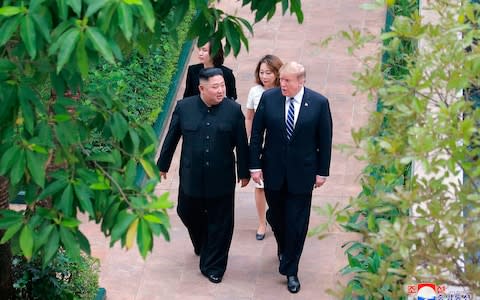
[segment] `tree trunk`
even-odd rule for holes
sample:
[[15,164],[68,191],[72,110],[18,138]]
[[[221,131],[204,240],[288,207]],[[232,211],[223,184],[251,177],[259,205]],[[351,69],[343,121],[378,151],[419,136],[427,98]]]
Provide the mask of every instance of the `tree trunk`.
[[[12,270],[11,265],[11,261],[12,257],[9,243],[4,243],[6,244],[0,245],[0,294],[3,299],[12,299],[13,297]],[[7,178],[0,176],[0,209],[8,209],[9,207],[8,182]],[[4,232],[0,230],[0,240]]]

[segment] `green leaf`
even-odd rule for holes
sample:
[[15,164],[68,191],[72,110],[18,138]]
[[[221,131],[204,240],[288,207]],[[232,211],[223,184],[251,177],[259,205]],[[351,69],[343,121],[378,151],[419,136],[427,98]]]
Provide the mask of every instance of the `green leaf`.
[[23,218],[23,214],[12,210],[0,210],[0,229],[6,229],[13,225],[20,223],[22,223]]
[[29,260],[31,259],[33,252],[34,243],[33,238],[33,233],[28,224],[26,224],[21,231],[19,240],[20,248],[22,251],[24,256]]
[[25,9],[23,7],[11,6],[4,6],[0,8],[0,16],[10,17],[21,13],[24,12]]
[[47,243],[49,236],[52,231],[54,227],[54,225],[52,224],[48,224],[50,225],[45,226],[34,235],[34,243],[35,247],[34,248],[34,252],[38,251],[40,247],[41,247]]
[[148,204],[147,208],[157,210],[167,209],[172,207],[173,205],[173,203],[172,202],[168,200],[169,194],[167,191],[166,193],[165,193],[158,197],[154,198],[154,200]]
[[142,4],[142,0],[123,0],[123,3],[130,5],[140,5]]
[[57,5],[58,9],[58,14],[61,20],[66,20],[68,16],[68,7],[66,1],[67,0],[56,0]]
[[70,218],[66,217],[68,218],[63,218],[60,224],[61,226],[69,228],[77,228],[81,223],[81,221],[76,218],[72,218],[71,216]]
[[142,153],[142,156],[144,156],[151,153],[155,150],[155,145],[153,144],[151,144],[145,148]]
[[115,112],[112,117],[111,128],[113,135],[116,139],[120,141],[124,138],[128,131],[128,124],[124,117],[119,112]]
[[20,152],[20,148],[15,144],[13,144],[12,147],[8,148],[3,155],[0,161],[0,175],[5,175],[11,168],[16,161],[16,158],[19,156]]
[[60,211],[62,211],[65,216],[72,216],[74,211],[73,202],[73,189],[71,184],[68,184],[64,190],[60,199],[60,203],[56,202],[55,205]]
[[54,226],[52,229],[47,242],[44,248],[44,253],[42,265],[45,267],[51,260],[57,252],[60,245],[59,246],[60,239],[57,227]]
[[0,28],[0,46],[2,46],[6,44],[10,39],[14,32],[16,32],[18,27],[20,23],[21,17],[19,16],[15,16],[17,17],[10,18],[4,22]]
[[119,201],[115,201],[111,203],[111,204],[104,212],[104,217],[101,226],[102,231],[107,234],[111,234],[112,229],[114,225],[115,221],[120,209],[120,207],[122,203]]
[[76,14],[79,18],[81,16],[82,0],[67,0],[66,2],[68,6],[70,6],[72,9]]
[[82,232],[78,230],[76,233],[77,240],[81,250],[83,250],[87,255],[91,255],[91,249],[90,244],[88,240]]
[[134,155],[138,154],[139,144],[140,146],[140,141],[138,133],[132,128],[129,128],[129,135],[133,145],[133,151],[132,149],[133,155]]
[[152,223],[162,224],[163,223],[162,219],[157,216],[156,216],[152,214],[146,214],[144,217],[145,220]]
[[80,208],[84,211],[88,212],[90,216],[94,216],[95,214],[92,203],[91,198],[92,198],[92,194],[90,190],[85,184],[81,183],[77,184],[75,184],[74,187],[75,194],[78,200],[79,200]]
[[113,243],[121,238],[125,233],[129,227],[131,223],[135,220],[136,216],[127,212],[127,210],[121,210],[117,215],[115,223],[111,233],[112,244]]
[[231,22],[229,18],[226,18],[223,24],[224,25],[224,29],[228,43],[230,43],[232,47],[234,54],[234,56],[237,56],[240,50],[240,38],[239,34],[236,29],[233,22]]
[[108,0],[93,0],[95,1],[90,1],[90,3],[88,6],[88,8],[85,14],[85,17],[89,18],[90,17],[99,10],[103,7],[108,3]]
[[33,20],[32,19],[30,15],[25,15],[22,19],[20,23],[20,35],[27,51],[31,58],[33,59],[35,58],[37,54],[36,37],[36,33]]
[[125,248],[128,250],[132,247],[135,240],[135,236],[138,235],[138,232],[137,232],[139,220],[136,216],[133,222],[132,222],[128,228],[125,238]]
[[20,229],[23,225],[23,222],[19,222],[15,224],[13,224],[10,226],[8,228],[4,233],[2,239],[0,240],[0,244],[3,244],[9,241]]
[[36,25],[36,27],[40,33],[41,33],[43,38],[49,43],[51,43],[51,35],[50,37],[51,24],[48,23],[45,15],[42,15],[38,13],[32,13],[31,16]]
[[28,10],[30,12],[40,10],[38,9],[42,8],[41,4],[44,4],[42,3],[46,1],[44,0],[33,0],[29,2],[31,3],[30,4]]
[[58,54],[57,65],[57,75],[61,71],[63,67],[69,60],[72,53],[75,48],[76,45],[79,38],[80,31],[76,28],[73,28],[63,34],[60,38],[62,41]]
[[236,19],[243,23],[243,25],[247,28],[251,35],[252,33],[252,36],[254,32],[253,29],[252,25],[246,20],[243,18],[239,17]]
[[152,233],[149,226],[148,227],[148,222],[143,219],[140,219],[138,226],[137,235],[137,241],[138,247],[143,258],[147,256],[148,252],[152,250],[153,244],[153,240]]
[[0,72],[8,72],[12,71],[16,69],[16,65],[14,63],[7,59],[0,59]]
[[88,75],[89,67],[89,61],[88,56],[85,45],[85,37],[83,33],[83,31],[80,35],[76,50],[77,65],[81,74],[83,79],[86,79]]
[[303,12],[301,8],[301,1],[299,0],[291,0],[291,5],[290,10],[291,12],[296,14],[298,23],[303,23],[304,17]]
[[26,165],[25,153],[24,149],[21,149],[18,154],[18,155],[15,159],[15,161],[10,172],[10,181],[12,185],[15,185],[19,183],[25,172],[25,163]]
[[115,160],[112,154],[111,153],[103,152],[98,152],[100,153],[95,153],[86,158],[88,159],[86,160],[93,161],[103,162],[110,163],[115,163]]
[[66,179],[62,178],[62,179],[57,180],[50,183],[42,192],[38,197],[39,199],[43,199],[54,194],[63,189],[67,184],[67,183]]
[[155,23],[155,17],[153,8],[149,0],[142,0],[142,5],[140,9],[140,11],[149,30],[153,32],[154,31]]
[[104,181],[100,182],[97,182],[90,185],[89,188],[93,190],[100,190],[98,191],[105,190],[110,190],[111,187],[110,186],[108,181]]
[[125,182],[126,186],[133,186],[135,181],[137,165],[135,161],[136,160],[130,159],[126,165],[125,168]]
[[45,155],[39,155],[34,152],[30,151],[26,152],[27,165],[28,169],[33,180],[36,184],[43,188],[45,184],[45,167],[46,159]]
[[80,250],[79,245],[76,240],[74,235],[70,229],[64,227],[60,227],[59,232],[60,230],[60,239],[65,248],[65,249],[69,255],[73,258],[78,258],[80,255]]
[[101,54],[108,62],[113,64],[115,61],[113,56],[112,51],[107,41],[101,32],[95,27],[89,27],[86,29],[86,33],[87,37],[91,42],[95,49],[101,53]]
[[127,41],[131,41],[132,34],[133,22],[132,14],[130,6],[122,2],[118,7],[117,9],[119,21],[118,25],[124,34],[125,37]]
[[140,162],[146,173],[149,177],[150,178],[158,178],[157,173],[155,170],[155,169],[150,162],[144,159],[140,159]]
[[34,125],[35,117],[32,107],[29,102],[28,99],[32,96],[28,93],[32,91],[22,85],[19,85],[18,90],[18,96],[24,121],[24,126],[27,131],[31,134],[33,133],[33,129]]

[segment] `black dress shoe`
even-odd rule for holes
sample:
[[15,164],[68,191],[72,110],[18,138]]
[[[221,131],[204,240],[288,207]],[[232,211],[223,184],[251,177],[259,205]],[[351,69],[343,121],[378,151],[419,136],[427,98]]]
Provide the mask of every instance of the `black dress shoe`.
[[264,239],[265,237],[265,233],[262,234],[256,233],[256,240],[260,240],[259,241]]
[[215,275],[211,274],[207,274],[202,272],[203,275],[208,278],[209,281],[213,283],[217,283],[216,284],[221,282],[222,281],[222,277],[220,276]]
[[292,293],[297,293],[300,289],[300,285],[301,287],[299,280],[297,276],[293,275],[294,276],[287,276],[287,286],[288,290]]

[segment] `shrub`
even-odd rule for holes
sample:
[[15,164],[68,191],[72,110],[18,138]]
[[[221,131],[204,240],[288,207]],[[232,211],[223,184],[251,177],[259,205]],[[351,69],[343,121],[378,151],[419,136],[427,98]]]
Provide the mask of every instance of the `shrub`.
[[26,261],[24,257],[18,256],[14,257],[12,263],[14,282],[15,295],[16,299],[28,300],[59,299],[57,300],[70,299],[86,299],[90,300],[94,299],[99,287],[99,260],[83,254],[78,260],[74,260],[66,255],[65,251],[60,250],[48,265],[43,269],[41,259],[35,259],[31,261]]

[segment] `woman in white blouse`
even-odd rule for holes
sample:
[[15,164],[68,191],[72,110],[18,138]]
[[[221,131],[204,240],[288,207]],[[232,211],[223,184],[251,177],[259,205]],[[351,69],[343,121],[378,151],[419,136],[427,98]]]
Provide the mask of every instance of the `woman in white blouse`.
[[[262,94],[265,90],[279,86],[279,70],[283,63],[277,56],[271,55],[266,55],[260,59],[255,70],[255,79],[256,85],[251,88],[249,92],[246,107],[247,107],[246,116],[246,126],[248,137],[250,137],[253,118]],[[259,224],[256,233],[256,240],[264,240],[266,229],[266,202],[262,182],[262,184],[255,184],[255,198]]]

